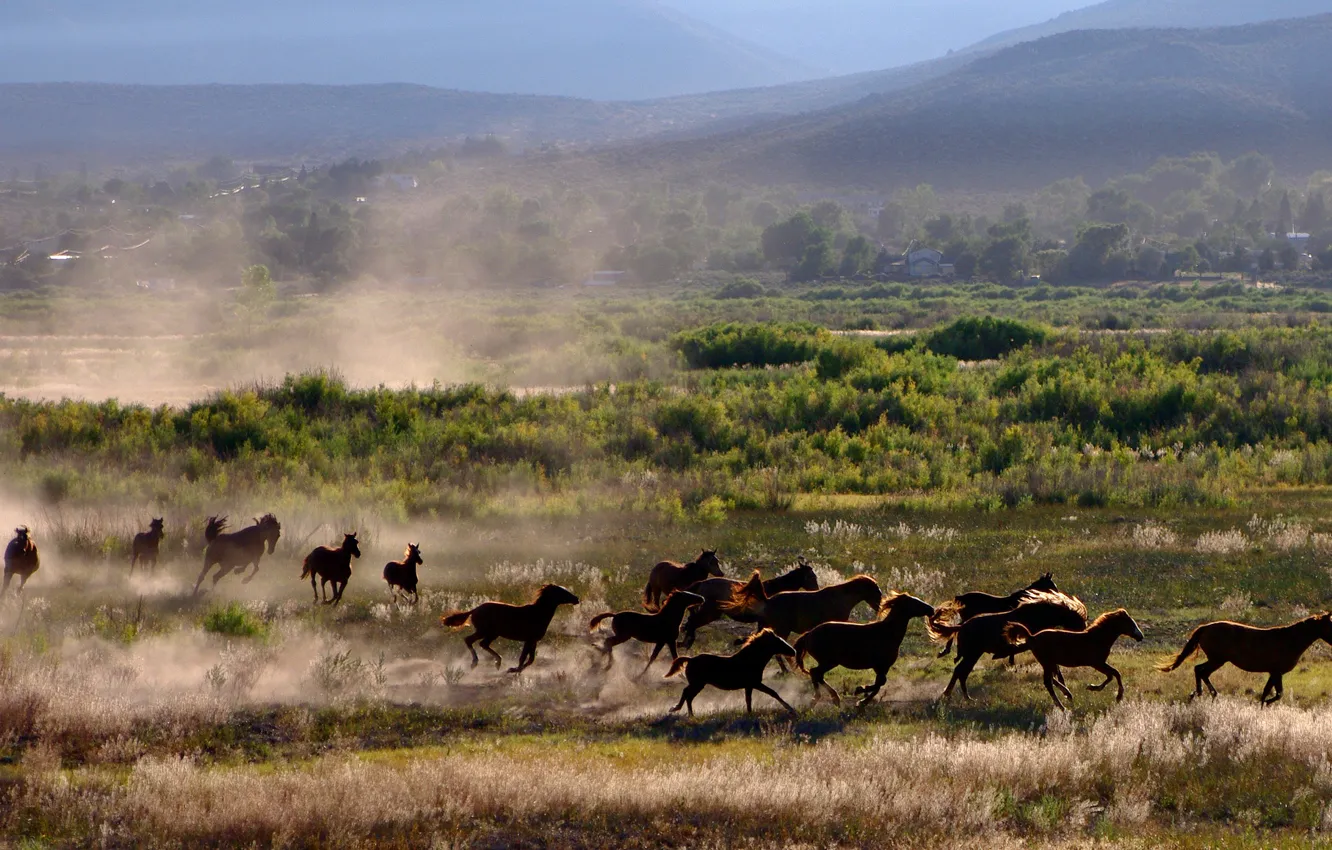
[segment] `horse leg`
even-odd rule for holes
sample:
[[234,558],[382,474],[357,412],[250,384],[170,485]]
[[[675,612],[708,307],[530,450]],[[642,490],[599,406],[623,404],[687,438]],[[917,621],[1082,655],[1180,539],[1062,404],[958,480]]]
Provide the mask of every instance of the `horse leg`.
[[948,687],[944,694],[944,699],[950,695],[954,682],[960,685],[964,698],[968,701],[972,701],[967,688],[967,681],[970,673],[979,659],[975,657],[963,657],[958,661]]
[[[196,596],[198,594],[200,585],[211,568],[212,564],[205,563],[203,568],[196,581],[193,592]],[[9,578],[8,573],[5,578],[5,587],[8,588]]]
[[[761,682],[755,685],[754,689],[766,694],[777,700],[780,704],[794,715],[798,715],[798,711],[790,705],[774,690]],[[747,689],[747,698],[750,692]]]
[[502,665],[502,658],[500,654],[492,649],[490,645],[495,638],[493,637],[488,637],[480,641],[480,647],[495,658],[495,666],[498,670]]
[[335,591],[334,600],[333,599],[335,605],[340,604],[341,599],[348,583],[346,580],[339,583],[335,581],[334,584]]
[[[646,665],[636,678],[641,679],[648,671],[657,658],[662,649],[667,645],[663,643],[658,643],[651,654]],[[674,656],[674,651],[672,653]]]
[[259,567],[259,561],[257,558],[252,565],[252,569],[248,576],[242,580],[242,584],[248,584],[256,577]]
[[465,638],[465,641],[464,641],[472,656],[472,662],[471,666],[474,668],[478,666],[479,660],[478,656],[473,645],[480,637],[479,633],[475,633]]
[[604,642],[603,651],[607,656],[607,661],[605,670],[610,670],[613,665],[613,647],[626,642],[629,638],[622,638],[617,634],[613,634]]
[[876,671],[876,678],[873,684],[862,689],[863,697],[858,705],[859,708],[863,708],[875,699],[886,681],[887,669],[880,671]]
[[689,683],[684,689],[677,705],[670,710],[670,713],[676,713],[683,707],[687,705],[689,716],[694,716],[693,706],[692,704],[693,700],[702,690],[704,686],[700,684]]
[[1210,680],[1210,675],[1222,666],[1224,662],[1215,662],[1210,659],[1195,666],[1195,680],[1196,686],[1195,691],[1191,698],[1202,695],[1202,688],[1205,683],[1213,699],[1217,696],[1217,691]]
[[1121,674],[1117,669],[1107,663],[1103,662],[1100,664],[1095,664],[1091,667],[1106,676],[1106,680],[1099,685],[1089,685],[1087,690],[1098,691],[1103,689],[1109,684],[1112,679],[1117,682],[1117,690],[1116,701],[1122,701],[1124,694],[1124,689]]
[[1054,686],[1055,681],[1053,672],[1047,669],[1044,673],[1043,678],[1043,682],[1050,696],[1059,709],[1063,710],[1067,710],[1057,693]]
[[841,701],[840,695],[837,690],[827,683],[825,677],[826,673],[826,669],[820,666],[816,666],[809,671],[810,678],[814,685],[815,701],[816,705],[821,699],[821,687],[829,692],[835,704],[840,705]]
[[752,715],[752,702],[753,688],[746,688],[745,691],[746,711],[747,715]]
[[949,638],[944,646],[937,655],[938,658],[944,658],[951,652],[953,645],[953,639]]
[[529,641],[523,647],[518,662],[516,666],[508,670],[509,673],[520,673],[534,662],[536,653],[536,646],[535,642]]
[[[1283,675],[1278,673],[1269,674],[1269,679],[1260,698],[1260,702],[1264,705],[1270,705],[1280,700],[1283,694]],[[1274,690],[1275,694],[1269,699],[1267,697],[1268,692]]]
[[315,604],[319,603],[320,599],[319,589],[316,582],[317,578],[316,573],[312,572],[310,574],[310,581],[312,588]]

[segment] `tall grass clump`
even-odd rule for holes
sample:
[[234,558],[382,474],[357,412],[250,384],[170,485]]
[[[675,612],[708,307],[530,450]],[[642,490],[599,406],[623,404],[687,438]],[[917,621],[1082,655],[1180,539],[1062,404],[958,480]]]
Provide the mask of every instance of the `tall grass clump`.
[[260,617],[236,602],[232,602],[224,607],[214,608],[205,614],[202,625],[206,632],[231,637],[256,638],[268,637],[269,627]]

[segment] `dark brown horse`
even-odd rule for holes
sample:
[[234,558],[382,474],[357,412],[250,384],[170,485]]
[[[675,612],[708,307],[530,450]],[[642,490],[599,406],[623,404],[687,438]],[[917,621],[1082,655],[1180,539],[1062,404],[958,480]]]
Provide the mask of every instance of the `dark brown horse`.
[[[354,533],[344,533],[344,540],[337,549],[321,546],[312,551],[304,560],[301,580],[309,576],[316,603],[320,601],[321,590],[324,597],[324,604],[339,604],[352,573],[352,557],[359,558],[361,554],[357,537]],[[327,584],[332,582],[334,594],[330,601],[327,596]],[[319,586],[316,590],[316,578],[319,578]]]
[[[791,635],[803,633],[823,623],[849,620],[851,613],[858,604],[865,603],[876,613],[882,602],[882,592],[873,578],[862,574],[839,584],[812,591],[786,591],[767,597],[759,574],[756,570],[749,582],[744,585],[730,603],[723,603],[723,609],[733,617],[737,614],[750,616],[763,627],[769,628],[777,635],[785,639]],[[785,663],[779,658],[779,667],[785,672]]]
[[652,570],[643,592],[644,607],[649,610],[655,610],[660,606],[661,600],[677,590],[689,589],[709,576],[721,577],[723,573],[715,550],[704,550],[697,560],[684,565],[670,561],[659,562]]
[[1218,694],[1210,680],[1210,675],[1228,662],[1247,672],[1266,673],[1270,675],[1259,700],[1265,705],[1276,702],[1283,696],[1283,675],[1295,667],[1306,650],[1319,639],[1332,645],[1332,614],[1323,612],[1282,627],[1262,628],[1226,621],[1208,623],[1195,628],[1177,658],[1158,669],[1167,672],[1172,671],[1200,649],[1206,656],[1206,660],[1195,666],[1195,690],[1191,698],[1201,696],[1204,683],[1214,698]]
[[[836,703],[840,704],[841,698],[837,691],[825,681],[826,672],[839,667],[858,670],[873,670],[877,677],[871,686],[857,688],[855,693],[864,695],[858,707],[863,707],[875,698],[886,681],[886,675],[899,656],[900,647],[912,618],[932,616],[935,609],[924,601],[906,594],[896,593],[888,596],[881,604],[878,621],[867,624],[836,622],[824,623],[803,634],[794,644],[797,668],[809,675],[813,683],[816,704],[821,696],[820,687],[826,688]],[[808,671],[803,661],[806,655],[813,657],[818,664]]]
[[639,678],[646,673],[663,648],[669,648],[672,660],[678,658],[677,643],[681,623],[687,611],[705,601],[703,597],[690,591],[676,591],[669,596],[659,612],[645,613],[633,611],[611,612],[598,615],[590,621],[589,632],[594,631],[603,620],[611,619],[611,635],[607,637],[602,650],[607,657],[606,670],[610,669],[613,663],[613,647],[633,640],[653,644],[654,648]]
[[1066,708],[1055,691],[1056,686],[1072,702],[1073,698],[1063,679],[1061,667],[1089,667],[1105,675],[1103,683],[1087,686],[1090,691],[1102,691],[1112,680],[1117,683],[1116,701],[1122,701],[1124,692],[1121,674],[1107,662],[1110,651],[1119,637],[1128,636],[1139,642],[1143,640],[1142,630],[1125,609],[1121,608],[1100,616],[1084,630],[1048,629],[1034,632],[1022,623],[1012,622],[1005,626],[1004,635],[1013,645],[1013,649],[1030,651],[1042,667],[1044,684],[1055,703],[1061,710]]
[[942,698],[947,700],[956,684],[960,684],[965,698],[971,700],[967,688],[967,678],[977,662],[987,652],[999,659],[1010,658],[1022,651],[1013,647],[1004,636],[1005,628],[1011,623],[1019,623],[1033,633],[1055,628],[1079,631],[1086,628],[1086,607],[1080,600],[1061,592],[1038,592],[1011,611],[977,616],[957,625],[939,623],[932,619],[926,621],[927,630],[933,640],[940,642],[956,638],[957,659],[952,676]]
[[11,580],[15,576],[19,577],[19,586],[16,592],[21,594],[29,578],[39,569],[40,563],[37,547],[27,526],[20,526],[15,531],[15,538],[9,542],[5,550],[3,586],[0,590],[0,599],[7,593]]
[[206,535],[208,542],[205,550],[203,568],[196,581],[194,591],[196,595],[203,580],[213,566],[218,566],[219,570],[213,579],[213,586],[223,577],[248,565],[253,568],[242,583],[249,583],[257,573],[267,543],[267,553],[272,554],[280,537],[281,526],[273,514],[267,514],[263,517],[256,519],[255,524],[233,533],[223,533],[226,523],[226,517],[219,520],[210,519]]
[[137,563],[142,561],[146,569],[149,565],[155,570],[158,560],[160,544],[164,537],[164,518],[152,518],[148,531],[139,533],[134,537],[132,547],[132,556],[130,574],[132,574]]
[[672,713],[687,705],[690,716],[694,715],[693,700],[708,685],[724,690],[745,690],[746,712],[752,714],[752,693],[757,690],[772,697],[793,714],[798,713],[778,693],[762,682],[763,671],[774,656],[794,656],[795,650],[789,643],[769,630],[765,629],[751,636],[737,652],[730,656],[705,654],[694,657],[680,657],[672,665],[664,678],[673,677],[683,669],[688,683]]
[[[955,597],[952,601],[940,605],[931,619],[941,623],[946,623],[956,617],[960,624],[980,614],[1000,613],[1013,610],[1033,592],[1058,592],[1058,588],[1052,578],[1052,573],[1047,572],[1024,588],[1005,596],[997,596],[981,592],[968,592]],[[939,653],[938,657],[946,657],[953,647],[950,639]]]
[[523,645],[517,666],[509,669],[509,673],[518,673],[534,662],[537,645],[544,637],[559,606],[564,604],[579,605],[580,599],[567,589],[557,585],[544,585],[531,604],[520,606],[499,602],[487,602],[469,611],[453,612],[442,617],[441,621],[444,626],[452,628],[463,627],[470,620],[475,632],[466,638],[465,642],[472,655],[472,667],[478,666],[479,660],[473,644],[479,641],[481,648],[494,657],[497,669],[502,665],[502,657],[489,647],[493,641],[500,638],[522,641]]
[[[692,586],[689,591],[705,597],[705,602],[691,611],[683,627],[683,645],[686,649],[694,644],[697,630],[726,616],[743,623],[758,622],[754,616],[741,610],[724,611],[725,604],[733,600],[739,591],[743,590],[744,582],[728,578],[710,578]],[[769,597],[784,592],[798,590],[818,590],[817,574],[810,565],[801,559],[796,567],[781,576],[763,581],[764,593]]]
[[417,567],[423,565],[423,561],[420,551],[419,544],[409,544],[401,562],[390,562],[385,565],[382,576],[389,586],[394,602],[398,600],[400,592],[404,595],[411,594],[414,604],[419,601]]

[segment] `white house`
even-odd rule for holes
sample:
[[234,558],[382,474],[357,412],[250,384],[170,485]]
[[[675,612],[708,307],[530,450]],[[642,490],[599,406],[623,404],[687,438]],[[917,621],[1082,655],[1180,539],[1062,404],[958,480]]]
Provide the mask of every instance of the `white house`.
[[943,263],[943,253],[930,248],[922,248],[911,252],[907,256],[907,272],[909,276],[918,278],[941,277],[946,275],[948,271],[947,265]]

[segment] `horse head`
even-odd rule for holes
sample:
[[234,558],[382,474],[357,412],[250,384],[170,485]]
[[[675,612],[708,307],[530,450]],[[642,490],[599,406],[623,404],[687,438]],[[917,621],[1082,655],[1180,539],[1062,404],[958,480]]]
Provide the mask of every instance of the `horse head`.
[[1029,590],[1045,592],[1058,592],[1058,588],[1053,580],[1051,571],[1042,575],[1028,586]]
[[30,530],[28,526],[24,525],[25,526],[20,526],[15,529],[16,538],[21,543],[26,543],[30,536]]
[[814,591],[819,589],[817,574],[812,566],[802,557],[798,559],[798,566],[794,568],[791,572],[797,576],[797,590]]
[[724,575],[722,571],[720,562],[716,550],[704,550],[696,563],[706,566],[708,574],[715,577],[721,577]]
[[347,532],[344,535],[344,540],[341,547],[343,551],[350,552],[351,555],[357,558],[361,557],[357,536],[355,533]]
[[565,604],[580,605],[580,598],[568,589],[558,585],[549,584],[542,587],[537,598],[538,603],[548,604],[554,607]]
[[876,581],[871,576],[861,575],[848,580],[845,584],[852,587],[859,600],[868,603],[874,612],[879,610],[883,602],[883,593]]
[[164,530],[164,518],[152,518],[150,522],[150,531],[155,532],[160,532]]
[[687,610],[702,604],[707,601],[703,596],[689,591],[680,590],[672,593],[667,599],[665,605],[663,605],[663,610],[672,608],[676,609]]
[[261,529],[262,535],[262,539],[268,544],[268,554],[274,554],[281,531],[281,526],[279,522],[273,514],[269,513],[260,518],[256,519],[256,525]]
[[779,636],[770,629],[764,629],[746,641],[745,647],[753,646],[772,655],[778,655],[790,657],[794,657],[796,652],[793,646],[787,641]]
[[908,619],[919,617],[929,618],[935,616],[935,608],[925,601],[905,593],[892,593],[885,597],[878,610],[881,620],[892,614],[899,611]]
[[1313,619],[1317,621],[1319,638],[1332,645],[1332,613],[1324,612],[1314,616]]
[[1135,641],[1140,642],[1144,639],[1144,635],[1140,627],[1125,609],[1120,609],[1115,613],[1121,617],[1125,621],[1123,627],[1125,635],[1132,637]]
[[405,554],[404,563],[409,566],[418,566],[423,564],[423,560],[420,551],[419,544],[415,544],[409,543]]

